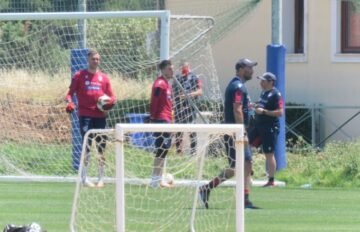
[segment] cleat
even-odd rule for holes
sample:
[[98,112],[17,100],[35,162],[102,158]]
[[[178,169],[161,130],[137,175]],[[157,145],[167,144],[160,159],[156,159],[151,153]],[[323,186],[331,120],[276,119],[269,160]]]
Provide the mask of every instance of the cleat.
[[275,187],[275,183],[273,182],[269,182],[271,181],[268,182],[264,185],[261,187]]
[[94,182],[93,184],[90,180],[86,179],[85,180],[83,183],[84,186],[93,188],[94,186],[95,188]]
[[153,176],[151,179],[150,183],[149,184],[150,187],[152,188],[156,188],[160,187],[161,177]]
[[152,180],[149,185],[150,187],[154,188],[158,188],[159,186],[159,181],[157,180]]
[[160,183],[160,187],[163,188],[172,188],[175,186],[172,184],[170,184],[164,181],[161,181]]
[[209,201],[210,189],[207,188],[203,186],[199,188],[199,197],[202,203],[207,210],[209,208],[208,201]]
[[196,155],[197,152],[196,149],[191,149],[190,152],[191,157],[192,156]]
[[254,205],[253,204],[251,201],[247,200],[245,200],[244,207],[245,205],[245,209],[261,209],[261,208]]
[[99,188],[103,188],[104,186],[104,182],[101,180],[97,183],[96,187]]

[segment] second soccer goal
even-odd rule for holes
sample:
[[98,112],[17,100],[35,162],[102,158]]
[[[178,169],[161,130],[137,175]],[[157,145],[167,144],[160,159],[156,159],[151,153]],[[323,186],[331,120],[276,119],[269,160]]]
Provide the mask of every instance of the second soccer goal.
[[[114,231],[118,232],[139,231],[155,232],[166,231],[207,231],[244,231],[243,173],[243,125],[210,124],[117,124],[115,130],[92,130],[87,133],[87,138],[92,138],[93,142],[90,147],[85,142],[81,158],[80,167],[72,210],[71,227],[72,232],[91,231]],[[236,175],[230,183],[225,183],[212,192],[209,201],[210,207],[204,207],[203,199],[199,192],[199,187],[206,184],[224,168],[229,164],[223,147],[224,135],[230,135],[234,138],[237,157],[242,157],[236,161]],[[174,134],[179,133],[196,133],[197,144],[195,153],[178,154],[174,145]],[[107,145],[99,156],[96,141]],[[99,178],[99,170],[102,170],[102,185],[97,185]],[[139,140],[144,139],[144,146],[136,146],[140,142],[133,139]],[[163,157],[164,152],[158,152],[160,148],[167,154]],[[188,145],[188,141],[184,141],[184,146]]]

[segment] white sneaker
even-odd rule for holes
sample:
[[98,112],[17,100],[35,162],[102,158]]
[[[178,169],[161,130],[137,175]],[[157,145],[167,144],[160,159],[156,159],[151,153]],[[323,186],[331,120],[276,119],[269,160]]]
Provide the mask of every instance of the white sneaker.
[[94,183],[92,183],[89,179],[88,181],[87,177],[83,183],[84,186],[93,188],[94,187],[95,187]]
[[99,188],[103,188],[104,186],[104,182],[101,180],[97,183],[96,187]]

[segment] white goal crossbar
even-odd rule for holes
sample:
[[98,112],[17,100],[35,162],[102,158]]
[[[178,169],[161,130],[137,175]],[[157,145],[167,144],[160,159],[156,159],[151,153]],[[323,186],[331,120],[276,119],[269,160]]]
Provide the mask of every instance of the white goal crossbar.
[[[116,208],[116,214],[117,232],[125,232],[125,195],[124,156],[124,151],[125,135],[130,132],[187,132],[208,133],[214,132],[219,133],[234,134],[234,139],[236,151],[236,157],[243,157],[236,159],[236,172],[235,177],[236,183],[236,232],[243,232],[245,228],[244,223],[244,157],[244,129],[243,125],[225,124],[193,124],[189,125],[183,124],[116,124]],[[193,208],[193,212],[190,221],[190,231],[194,232],[195,231],[193,223],[194,223],[195,212],[196,208],[194,204]],[[194,194],[194,203],[197,201],[198,195],[197,188]],[[199,169],[202,169],[205,153],[202,154],[201,163]],[[202,174],[200,170],[198,179],[200,179]]]
[[114,11],[92,12],[61,12],[27,13],[0,13],[0,21],[7,21],[30,20],[54,20],[75,19],[79,20],[94,19],[105,19],[118,18],[141,17],[156,17],[161,20],[160,41],[160,59],[169,59],[170,37],[170,11],[168,10],[156,11]]

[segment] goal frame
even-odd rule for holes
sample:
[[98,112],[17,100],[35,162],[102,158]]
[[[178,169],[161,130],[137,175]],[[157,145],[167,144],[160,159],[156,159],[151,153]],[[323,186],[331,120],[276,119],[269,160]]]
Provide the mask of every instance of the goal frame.
[[[172,124],[117,124],[115,130],[116,145],[115,146],[116,151],[115,155],[116,175],[116,224],[117,232],[125,232],[125,190],[123,186],[125,186],[124,165],[124,152],[125,134],[129,133],[140,132],[187,132],[210,133],[214,131],[218,133],[223,133],[234,134],[234,140],[236,151],[236,157],[242,157],[236,159],[236,170],[235,174],[236,188],[236,196],[241,196],[236,198],[236,232],[245,232],[244,217],[244,147],[245,139],[244,134],[245,130],[243,124]],[[194,226],[194,222],[196,207],[196,203],[198,199],[197,189],[194,193],[194,201],[192,215],[190,221],[190,231],[195,232]],[[203,152],[200,161],[200,170],[198,180],[201,178],[205,153]]]
[[[159,56],[160,60],[169,59],[170,55],[170,26],[171,14],[169,10],[151,10],[147,11],[111,11],[89,12],[44,12],[40,13],[36,12],[20,13],[4,13],[0,14],[0,21],[38,20],[78,20],[79,28],[81,32],[81,38],[78,38],[78,49],[72,49],[69,59],[71,60],[71,76],[73,76],[75,72],[82,68],[87,67],[87,59],[86,55],[88,51],[86,47],[86,19],[103,19],[126,18],[157,18],[160,22],[160,47]],[[79,124],[75,117],[71,117],[72,125],[72,141],[73,169],[78,170],[80,155],[82,149],[81,145]],[[74,96],[72,101],[77,102],[76,96]],[[76,111],[72,113],[75,115]]]
[[67,20],[74,19],[78,20],[95,19],[119,18],[140,17],[153,17],[161,19],[160,42],[160,59],[169,59],[170,35],[170,10],[156,10],[154,11],[113,11],[91,12],[57,12],[35,13],[0,13],[0,21],[8,21],[31,20]]

